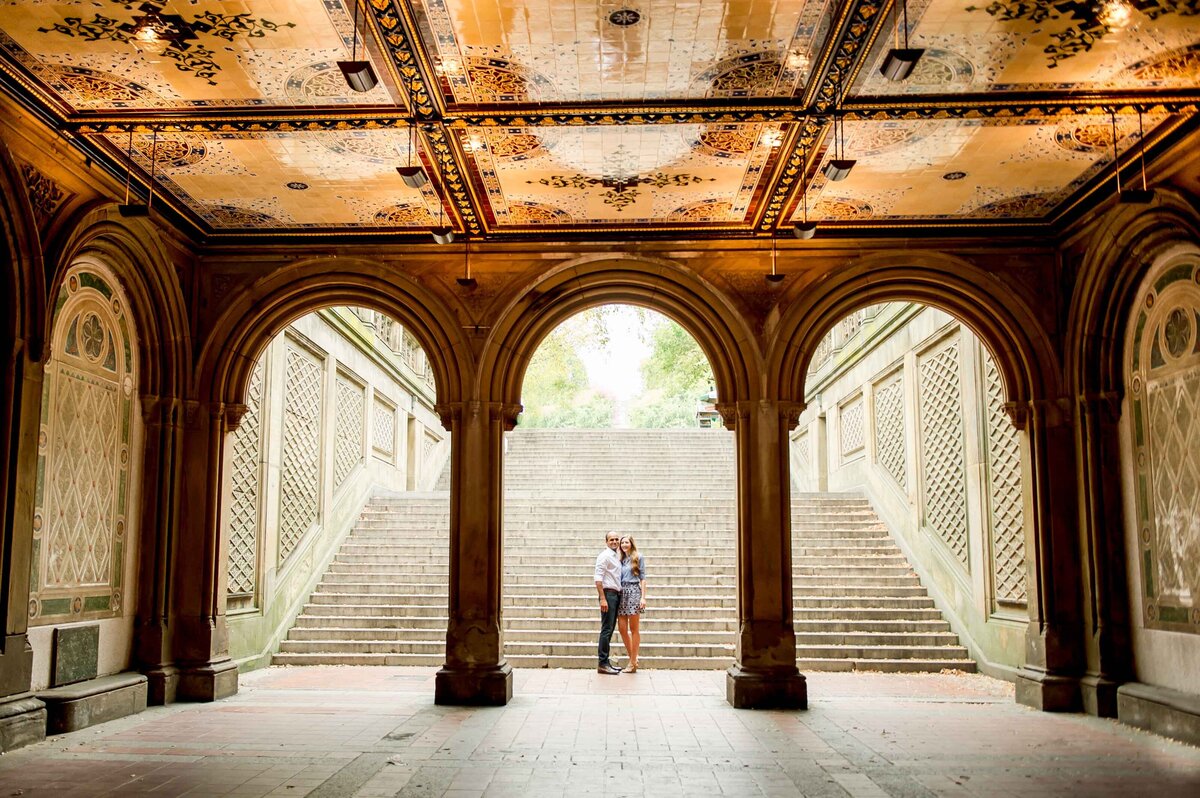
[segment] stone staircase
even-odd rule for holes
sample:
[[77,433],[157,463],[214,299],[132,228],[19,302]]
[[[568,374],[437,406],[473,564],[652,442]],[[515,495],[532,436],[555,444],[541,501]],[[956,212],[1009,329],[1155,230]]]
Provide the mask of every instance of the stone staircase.
[[[731,664],[736,633],[736,564],[732,434],[714,430],[517,430],[508,436],[505,479],[504,601],[506,658],[514,667],[594,667],[598,621],[591,567],[609,528],[633,534],[647,560],[648,611],[643,617],[642,664],[658,668],[723,668]],[[974,670],[974,665],[864,498],[841,494],[803,494],[793,498],[793,565],[798,659],[801,670]],[[439,493],[378,495],[365,509],[274,659],[276,664],[442,664],[446,623],[448,495]],[[625,659],[618,635],[614,636],[614,653]]]

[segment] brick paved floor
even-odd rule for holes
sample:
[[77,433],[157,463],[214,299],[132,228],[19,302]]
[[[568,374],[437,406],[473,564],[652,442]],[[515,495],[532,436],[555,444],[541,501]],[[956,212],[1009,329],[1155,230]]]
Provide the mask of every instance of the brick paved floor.
[[1108,721],[1085,716],[1041,714],[1014,704],[1011,685],[976,675],[809,674],[810,708],[807,712],[737,711],[724,702],[724,673],[657,671],[608,678],[589,671],[533,670],[516,672],[514,700],[505,708],[467,709],[433,706],[433,668],[272,668],[244,675],[240,694],[223,702],[152,708],[137,716],[44,742],[0,757],[0,796],[363,796],[599,796],[790,795],[819,796],[1200,796],[1200,750]]

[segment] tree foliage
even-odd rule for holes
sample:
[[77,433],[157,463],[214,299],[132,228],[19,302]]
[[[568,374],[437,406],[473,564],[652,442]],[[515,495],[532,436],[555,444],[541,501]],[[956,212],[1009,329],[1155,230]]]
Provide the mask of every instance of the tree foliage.
[[631,312],[638,323],[638,338],[648,345],[649,354],[639,367],[643,385],[641,393],[631,398],[625,408],[630,426],[641,428],[695,427],[697,404],[709,390],[713,378],[710,365],[693,338],[674,322],[650,311],[607,306],[590,309],[566,321],[545,338],[529,364],[522,390],[523,411],[519,423],[525,427],[607,428],[613,426],[618,411],[614,398],[592,387],[582,353],[606,348],[613,337],[613,321]]

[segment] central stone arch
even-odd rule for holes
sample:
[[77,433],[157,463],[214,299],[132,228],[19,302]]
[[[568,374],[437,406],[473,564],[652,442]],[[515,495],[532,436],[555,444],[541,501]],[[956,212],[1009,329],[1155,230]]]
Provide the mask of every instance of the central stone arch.
[[480,393],[506,405],[519,406],[521,388],[526,368],[544,337],[567,318],[587,308],[605,304],[631,304],[657,311],[677,322],[694,337],[712,366],[719,400],[724,404],[759,396],[762,368],[761,349],[749,328],[730,302],[710,285],[672,261],[634,256],[595,255],[563,263],[532,284],[503,311],[486,343],[479,373]]

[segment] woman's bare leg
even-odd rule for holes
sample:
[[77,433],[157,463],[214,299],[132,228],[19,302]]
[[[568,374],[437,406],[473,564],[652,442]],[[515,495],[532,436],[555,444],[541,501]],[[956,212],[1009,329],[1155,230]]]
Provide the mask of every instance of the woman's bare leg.
[[630,657],[630,664],[637,667],[638,661],[638,654],[640,646],[640,615],[636,615],[627,616],[628,638],[623,630],[622,634],[622,638]]
[[617,620],[618,624],[618,630],[629,660],[628,664],[632,665],[636,660],[636,653],[632,647],[634,645],[631,640],[630,631],[630,619],[638,616],[628,616],[620,615]]

